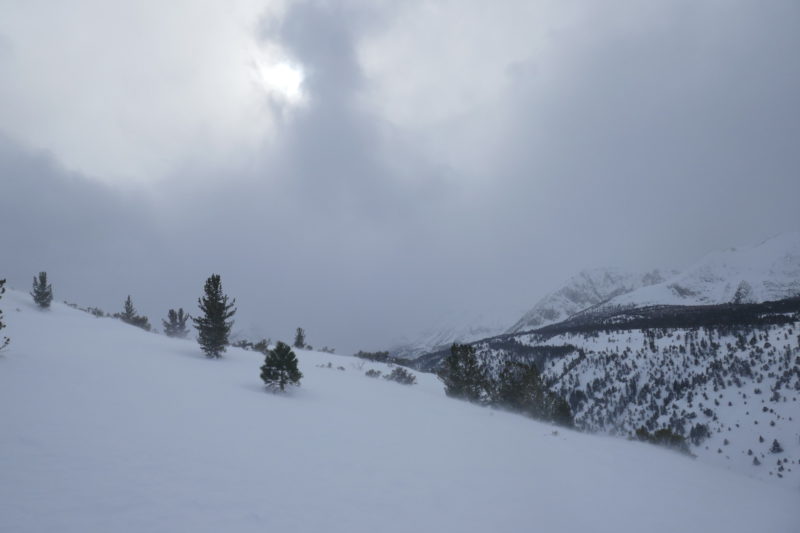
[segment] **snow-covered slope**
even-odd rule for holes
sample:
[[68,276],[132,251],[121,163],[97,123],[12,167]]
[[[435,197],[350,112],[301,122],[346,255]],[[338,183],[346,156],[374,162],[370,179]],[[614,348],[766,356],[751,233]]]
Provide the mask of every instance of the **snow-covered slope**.
[[26,295],[9,291],[1,302],[12,343],[0,357],[0,531],[16,532],[212,532],[522,531],[791,532],[799,527],[798,493],[703,464],[652,446],[558,429],[515,415],[494,411],[446,398],[433,375],[419,375],[420,384],[409,387],[363,376],[366,368],[386,368],[347,357],[300,351],[303,386],[283,396],[265,392],[258,377],[261,355],[232,348],[222,360],[206,360],[194,343],[147,333],[109,318],[99,318],[56,304],[47,313],[36,310]]
[[514,333],[534,329],[562,321],[579,312],[608,300],[616,296],[628,293],[637,289],[662,282],[665,278],[663,274],[657,270],[643,274],[637,274],[615,269],[592,269],[585,270],[568,280],[562,288],[544,297],[509,329],[506,333]]
[[[752,476],[800,490],[800,313],[786,323],[755,326],[733,325],[718,327],[624,329],[561,333],[553,336],[531,333],[477,343],[476,348],[490,368],[496,368],[506,358],[529,361],[533,356],[552,391],[569,402],[574,414],[577,427],[590,431],[630,436],[643,426],[651,433],[665,428],[685,438],[700,461],[716,464]],[[771,449],[776,440],[781,451]],[[549,349],[551,354],[535,359]]]
[[800,294],[800,233],[786,233],[768,240],[756,246],[714,252],[681,273],[655,285],[643,287],[619,296],[608,302],[608,306],[684,305],[698,305],[728,303],[749,303],[778,300]]

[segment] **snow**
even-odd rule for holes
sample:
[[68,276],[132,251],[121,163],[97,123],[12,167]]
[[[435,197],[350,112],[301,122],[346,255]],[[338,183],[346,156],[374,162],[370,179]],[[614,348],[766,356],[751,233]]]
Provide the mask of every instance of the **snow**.
[[636,290],[612,299],[607,305],[635,306],[658,305],[701,305],[734,302],[738,291],[742,289],[742,302],[748,303],[779,300],[800,294],[800,232],[789,232],[772,238],[756,246],[713,252],[683,272],[661,283]]
[[[647,347],[645,334],[641,330],[620,331],[587,335],[569,333],[547,339],[549,345],[571,345],[584,351],[586,357],[572,369],[556,390],[563,397],[569,397],[573,391],[580,390],[595,399],[582,404],[575,414],[579,426],[596,431],[607,431],[631,435],[654,414],[654,408],[663,409],[656,423],[656,427],[670,427],[670,418],[683,419],[686,425],[685,436],[694,424],[701,423],[709,427],[712,436],[698,445],[690,444],[691,451],[701,461],[800,490],[800,376],[794,373],[800,353],[797,322],[749,331],[745,338],[758,337],[755,343],[738,348],[736,335],[715,333],[712,338],[706,330],[672,329],[654,339],[655,353]],[[578,356],[578,352],[546,362],[544,374],[549,380],[562,375],[564,371]],[[718,350],[679,351],[690,338],[692,343],[717,343]],[[639,392],[646,383],[652,392],[634,399],[627,395],[629,384],[634,384]],[[752,375],[731,372],[736,363],[752,368]],[[769,448],[776,438],[785,450],[780,454],[771,454]],[[532,334],[519,339],[527,345],[541,344]],[[675,381],[687,382],[685,390],[676,394],[672,386]],[[713,412],[712,418],[703,413],[705,408]],[[753,457],[757,457],[762,465],[753,465]]]
[[37,311],[27,295],[9,290],[0,303],[12,343],[0,356],[0,531],[18,532],[303,531],[350,532],[383,531],[663,531],[788,532],[800,530],[799,493],[703,464],[653,446],[559,429],[515,415],[491,410],[446,398],[433,375],[418,374],[419,385],[409,387],[363,376],[369,367],[386,371],[385,365],[311,351],[298,351],[304,378],[301,387],[285,395],[266,393],[258,376],[263,359],[259,353],[230,348],[222,360],[205,360],[195,342],[165,338],[107,318],[97,318],[56,303],[50,311]]
[[657,270],[649,273],[639,274],[611,268],[598,268],[585,270],[572,277],[558,290],[545,296],[540,300],[506,332],[515,333],[542,327],[560,322],[581,311],[604,302],[616,296],[663,281],[665,275]]

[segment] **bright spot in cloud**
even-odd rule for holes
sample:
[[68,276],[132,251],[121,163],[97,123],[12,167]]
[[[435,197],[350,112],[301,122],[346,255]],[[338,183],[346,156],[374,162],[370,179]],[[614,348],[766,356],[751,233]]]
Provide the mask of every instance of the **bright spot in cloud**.
[[257,63],[257,68],[259,81],[270,95],[278,100],[291,104],[300,104],[303,100],[302,84],[304,79],[303,72],[301,68],[285,61],[281,61],[270,65],[262,63]]

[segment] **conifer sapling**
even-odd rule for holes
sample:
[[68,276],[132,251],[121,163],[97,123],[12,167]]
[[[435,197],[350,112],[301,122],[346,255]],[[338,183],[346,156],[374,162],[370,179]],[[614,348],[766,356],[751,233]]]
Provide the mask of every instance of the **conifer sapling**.
[[47,276],[46,272],[43,271],[33,278],[33,287],[31,295],[38,306],[44,309],[49,308],[53,298],[52,285],[48,284]]
[[124,303],[123,312],[113,315],[126,323],[143,329],[150,332],[151,326],[147,317],[142,315],[138,315],[133,303],[130,295],[128,295]]
[[282,342],[278,342],[275,347],[267,352],[264,365],[261,368],[261,378],[268,388],[277,388],[282,392],[287,385],[298,385],[303,374],[298,370],[298,361],[295,354],[289,346]]
[[297,348],[302,349],[306,347],[305,340],[305,332],[303,328],[297,327],[296,334],[294,343],[294,347]]
[[177,312],[173,309],[169,309],[167,321],[162,319],[162,324],[166,335],[170,337],[185,338],[189,331],[186,324],[190,317],[181,307]]

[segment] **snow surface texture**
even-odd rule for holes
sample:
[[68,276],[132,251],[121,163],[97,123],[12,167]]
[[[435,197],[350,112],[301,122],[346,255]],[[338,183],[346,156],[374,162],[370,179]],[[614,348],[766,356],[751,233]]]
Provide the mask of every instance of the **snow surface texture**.
[[657,270],[644,274],[636,274],[615,269],[593,269],[583,271],[566,282],[562,288],[544,297],[506,332],[515,333],[534,329],[560,322],[579,312],[602,303],[616,296],[628,293],[637,289],[664,281],[664,275]]
[[697,305],[731,303],[752,303],[777,300],[800,295],[800,233],[786,233],[749,248],[733,249],[711,253],[692,267],[665,281],[621,295],[608,302],[607,306],[688,305]]
[[12,343],[0,356],[0,532],[121,532],[244,532],[505,531],[796,532],[800,527],[799,492],[742,476],[648,445],[572,432],[446,398],[434,376],[421,374],[418,385],[406,386],[364,376],[365,369],[387,370],[386,366],[328,354],[299,350],[303,386],[285,395],[267,393],[258,377],[263,358],[257,353],[231,348],[222,360],[205,360],[195,342],[171,339],[55,303],[50,311],[37,311],[27,295],[9,290],[1,302]]

